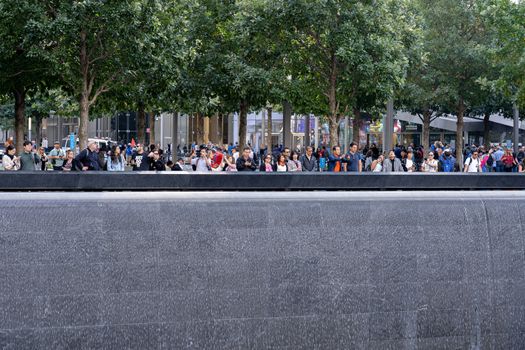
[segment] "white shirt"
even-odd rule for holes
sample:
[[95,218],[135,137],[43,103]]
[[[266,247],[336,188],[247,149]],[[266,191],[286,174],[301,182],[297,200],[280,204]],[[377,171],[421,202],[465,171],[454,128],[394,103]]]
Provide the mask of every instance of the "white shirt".
[[437,172],[438,170],[438,161],[434,159],[432,160],[428,160],[429,164],[426,163],[428,162],[425,162],[423,166],[425,172]]
[[413,172],[412,168],[414,164],[413,162],[414,161],[410,159],[406,159],[406,164],[407,172]]
[[286,172],[286,165],[282,165],[282,166],[278,164],[277,165],[277,172]]
[[209,171],[208,164],[208,158],[197,158],[196,163],[196,171],[201,172],[207,172]]
[[381,163],[378,162],[372,172],[382,172],[383,167]]
[[479,157],[475,159],[473,158],[468,158],[465,162],[465,166],[468,166],[467,172],[472,173],[479,172],[480,158],[479,160]]

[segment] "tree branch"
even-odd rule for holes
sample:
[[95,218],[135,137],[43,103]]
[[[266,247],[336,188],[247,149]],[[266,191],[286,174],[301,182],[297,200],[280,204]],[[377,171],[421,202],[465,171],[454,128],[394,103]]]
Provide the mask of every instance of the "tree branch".
[[44,70],[44,68],[34,68],[36,69],[21,70],[18,72],[11,75],[8,75],[7,78],[13,78],[23,74],[26,73],[36,72],[37,71]]
[[99,96],[103,93],[107,92],[110,90],[109,85],[111,82],[115,80],[119,73],[115,73],[102,84],[100,86],[96,91],[92,98],[88,101],[90,106],[94,104]]

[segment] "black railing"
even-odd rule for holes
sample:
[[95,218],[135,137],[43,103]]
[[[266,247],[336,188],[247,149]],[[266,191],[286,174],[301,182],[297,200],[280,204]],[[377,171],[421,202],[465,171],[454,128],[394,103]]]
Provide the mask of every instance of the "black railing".
[[251,173],[247,172],[231,173],[132,172],[117,173],[99,172],[72,173],[52,172],[0,172],[0,191],[164,191],[168,190],[181,191],[203,190],[208,191],[240,190],[245,191],[271,191],[294,190],[300,191],[323,190],[408,190],[525,190],[525,175],[517,173],[489,173],[479,174],[457,173],[394,173],[390,174],[376,173],[359,174],[353,173]]

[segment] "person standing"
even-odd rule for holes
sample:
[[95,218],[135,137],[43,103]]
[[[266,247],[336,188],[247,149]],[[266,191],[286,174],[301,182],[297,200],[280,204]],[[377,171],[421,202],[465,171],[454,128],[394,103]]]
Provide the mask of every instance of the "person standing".
[[479,157],[479,152],[476,150],[474,150],[469,158],[465,161],[464,168],[464,172],[467,173],[478,173],[482,172],[481,167],[481,161]]
[[402,163],[406,172],[410,172],[410,173],[415,171],[415,165],[413,159],[413,152],[412,150],[408,150],[406,153],[406,159],[405,157],[402,161]]
[[48,157],[51,161],[52,166],[54,171],[58,171],[62,170],[62,166],[64,161],[65,155],[65,154],[61,147],[60,146],[60,142],[56,141],[54,143],[54,147],[50,152]]
[[87,148],[81,151],[75,158],[76,164],[77,162],[77,167],[83,171],[99,171],[101,170],[99,162],[99,156],[97,152],[97,146],[96,142],[92,141],[88,143]]
[[423,172],[434,173],[438,172],[438,166],[439,166],[438,162],[434,157],[434,152],[428,152],[428,157],[425,161],[422,166],[422,170]]
[[44,147],[40,147],[38,151],[38,155],[40,158],[40,169],[41,171],[45,171],[47,170],[47,166],[48,158],[45,153],[45,149]]
[[159,149],[155,149],[152,153],[152,157],[149,170],[152,171],[165,171],[166,169],[165,163],[161,157],[160,151]]
[[439,157],[439,161],[440,161],[442,166],[443,172],[454,172],[455,165],[456,161],[454,156],[452,154],[450,149],[445,149],[444,153]]
[[224,158],[223,153],[219,150],[213,147],[212,151],[211,166],[211,170],[214,171],[222,171],[224,166]]
[[81,169],[77,168],[77,164],[75,160],[74,154],[72,150],[68,150],[66,153],[66,158],[63,163],[61,170],[62,171],[67,171],[65,172],[74,171],[81,171]]
[[121,153],[121,148],[116,145],[113,145],[107,160],[107,170],[110,171],[125,171],[125,167],[126,163],[124,157]]
[[210,171],[211,167],[211,160],[208,156],[206,148],[201,147],[199,153],[199,157],[198,157],[194,159],[195,165],[195,171],[200,172],[206,172]]
[[174,171],[184,171],[184,160],[183,158],[179,158],[176,163],[172,166],[171,170]]
[[298,154],[296,151],[292,151],[291,154],[290,158],[288,161],[288,171],[291,172],[300,172],[302,171],[302,167],[301,163],[298,158]]
[[306,149],[306,154],[302,155],[300,159],[302,170],[304,172],[314,172],[318,171],[318,166],[316,157],[313,154],[313,149],[311,146],[307,146]]
[[349,149],[350,149],[344,160],[346,164],[346,171],[349,172],[356,172],[361,173],[362,171],[362,165],[361,158],[358,152],[358,147],[356,143],[352,142],[350,145]]
[[504,172],[513,172],[513,168],[517,165],[517,162],[510,148],[507,148],[504,154],[501,159],[502,166]]
[[272,156],[269,154],[264,157],[263,162],[260,166],[259,172],[273,172]]
[[395,172],[404,172],[404,170],[400,159],[396,157],[396,155],[394,151],[390,151],[389,154],[388,158],[383,161],[382,172],[386,173]]
[[9,144],[6,149],[6,153],[3,155],[2,160],[3,169],[6,171],[15,171],[19,170],[20,166],[20,162],[19,157],[16,156],[16,150],[14,145],[10,144]]
[[18,170],[25,171],[37,171],[37,165],[40,161],[40,157],[35,153],[33,151],[33,146],[32,142],[26,140],[23,144],[23,151],[20,155],[20,169]]
[[383,170],[383,163],[385,159],[383,155],[379,155],[379,157],[375,160],[373,160],[370,166],[370,171],[375,172],[382,172]]
[[501,160],[505,153],[504,154],[503,150],[501,146],[498,146],[496,151],[495,151],[493,155],[494,161],[494,167],[496,172],[502,172],[503,170],[503,165]]
[[332,153],[329,155],[328,160],[328,171],[331,172],[341,172],[343,169],[343,159],[341,156],[341,151],[339,146],[334,146],[332,149]]
[[280,154],[277,158],[277,162],[274,165],[274,172],[286,172],[288,171],[288,167],[285,155],[284,154]]
[[149,169],[150,163],[150,159],[145,153],[142,146],[140,145],[136,148],[136,152],[132,155],[131,160],[131,165],[133,166],[132,170],[135,171],[148,171]]
[[255,171],[256,169],[256,165],[254,161],[250,156],[251,149],[248,147],[244,147],[242,155],[237,159],[236,163],[236,167],[238,171]]

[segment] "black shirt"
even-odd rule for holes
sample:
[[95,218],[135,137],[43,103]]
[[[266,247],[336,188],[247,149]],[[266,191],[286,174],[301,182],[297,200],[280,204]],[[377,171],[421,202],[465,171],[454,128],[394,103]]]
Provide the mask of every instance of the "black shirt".
[[133,171],[146,171],[150,170],[150,160],[144,152],[142,154],[134,153],[132,156],[132,160],[134,163],[133,167]]

